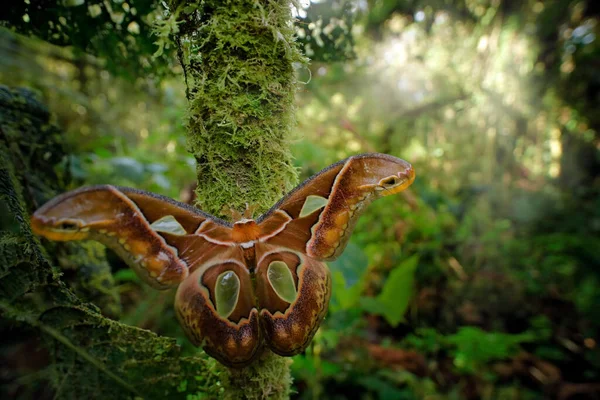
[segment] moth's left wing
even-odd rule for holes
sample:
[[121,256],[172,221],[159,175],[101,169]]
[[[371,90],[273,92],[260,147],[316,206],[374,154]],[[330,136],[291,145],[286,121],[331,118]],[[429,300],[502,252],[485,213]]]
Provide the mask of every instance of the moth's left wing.
[[329,167],[307,180],[286,196],[268,212],[257,221],[262,231],[267,233],[260,239],[264,243],[301,252],[317,260],[333,260],[339,256],[344,249],[356,223],[364,208],[376,198],[397,193],[409,187],[415,179],[414,170],[408,162],[385,154],[374,153],[353,156]]
[[89,239],[99,241],[115,251],[142,279],[155,288],[162,289],[178,284],[188,276],[190,268],[203,262],[214,247],[219,247],[219,243],[209,241],[206,234],[196,234],[201,225],[213,227],[215,232],[221,232],[225,235],[232,230],[226,224],[189,206],[155,194],[138,190],[107,185],[82,188],[69,192],[55,198],[44,205],[33,214],[31,221],[34,232],[49,239],[60,241],[83,240]]

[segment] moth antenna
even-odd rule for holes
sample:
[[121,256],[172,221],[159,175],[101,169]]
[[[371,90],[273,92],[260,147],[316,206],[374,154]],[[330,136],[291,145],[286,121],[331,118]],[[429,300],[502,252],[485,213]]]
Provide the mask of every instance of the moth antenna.
[[247,202],[246,204],[246,208],[244,214],[244,218],[251,219],[253,219],[254,214],[258,206],[257,204],[249,205]]
[[243,217],[241,213],[237,210],[227,206],[223,206],[221,210],[221,214],[226,216],[233,222],[237,222],[244,218]]

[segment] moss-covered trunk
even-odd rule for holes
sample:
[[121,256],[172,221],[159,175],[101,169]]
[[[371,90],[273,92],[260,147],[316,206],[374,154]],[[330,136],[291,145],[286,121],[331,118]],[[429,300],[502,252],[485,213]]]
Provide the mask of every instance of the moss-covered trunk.
[[303,61],[294,41],[290,1],[215,0],[194,3],[177,1],[174,8],[180,21],[177,37],[180,59],[187,80],[189,105],[188,128],[188,145],[197,162],[198,190],[198,205],[207,212],[220,214],[224,206],[243,211],[247,204],[258,206],[258,211],[265,211],[296,183],[296,174],[291,164],[291,157],[287,146],[294,119],[293,104],[296,85],[293,63]]
[[[189,104],[188,126],[188,145],[197,162],[197,205],[205,211],[217,215],[228,209],[242,211],[249,206],[260,212],[265,211],[296,183],[297,175],[292,165],[288,145],[294,121],[294,96],[296,88],[294,63],[304,63],[294,40],[290,1],[213,0],[193,2],[174,1],[172,10],[180,23],[176,38],[180,60],[185,74]],[[288,398],[290,386],[289,360],[266,352],[260,360],[244,370],[229,372],[228,398],[270,399]]]

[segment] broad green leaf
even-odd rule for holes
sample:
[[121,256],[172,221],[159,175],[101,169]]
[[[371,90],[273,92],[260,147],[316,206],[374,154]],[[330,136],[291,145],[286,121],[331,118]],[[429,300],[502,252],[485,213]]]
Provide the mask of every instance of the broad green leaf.
[[152,178],[153,182],[157,184],[161,189],[168,189],[171,187],[171,183],[169,179],[164,175],[159,173],[152,175]]
[[107,159],[112,157],[113,155],[108,149],[100,147],[94,149],[94,154],[98,156],[100,158]]
[[369,261],[366,255],[362,249],[351,241],[350,241],[344,251],[339,258],[332,262],[328,263],[329,267],[331,271],[340,271],[345,278],[346,288],[350,287],[361,281],[367,270]]
[[144,178],[144,166],[137,160],[133,158],[129,157],[116,157],[109,161],[113,168],[115,174],[137,183],[138,182],[142,182]]
[[363,286],[364,285],[360,282],[350,287],[347,286],[345,278],[341,271],[332,271],[332,292],[331,311],[333,312],[350,309],[355,307],[357,302],[359,301]]
[[121,269],[113,274],[113,277],[116,282],[139,282],[139,278],[136,274],[132,269]]
[[350,242],[343,254],[335,261],[328,264],[332,274],[332,291],[331,310],[332,312],[354,308],[359,300],[364,286],[364,276],[367,271],[368,265],[368,258],[361,248]]
[[378,300],[378,298],[370,297],[362,297],[360,300],[360,305],[362,309],[372,314],[379,315],[385,315],[387,312],[387,306]]
[[404,316],[413,292],[414,280],[414,275],[418,262],[418,256],[415,255],[405,260],[391,272],[380,294],[375,298],[364,297],[360,299],[360,305],[366,311],[378,315],[382,315],[390,325],[396,326],[404,320]]
[[342,371],[340,365],[321,359],[316,359],[310,352],[305,354],[301,354],[294,357],[294,361],[291,366],[292,371],[295,376],[304,379],[308,379],[313,378],[319,374],[321,378],[334,377]]
[[506,359],[515,355],[519,350],[522,343],[532,342],[540,338],[532,332],[528,331],[518,334],[508,334],[501,332],[487,332],[477,327],[466,326],[459,328],[458,332],[445,338],[446,343],[453,347],[454,365],[463,373],[476,373],[481,365],[496,360]]

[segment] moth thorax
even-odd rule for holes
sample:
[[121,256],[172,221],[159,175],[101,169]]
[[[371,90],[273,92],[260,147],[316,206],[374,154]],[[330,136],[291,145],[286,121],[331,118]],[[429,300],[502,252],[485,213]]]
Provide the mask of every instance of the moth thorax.
[[240,243],[244,243],[254,241],[258,239],[260,235],[260,229],[254,220],[247,219],[243,219],[243,220],[236,222],[233,227],[232,233],[232,237],[235,242]]

